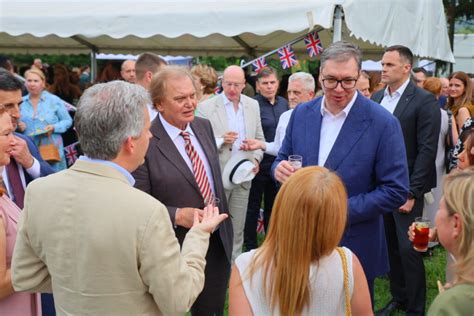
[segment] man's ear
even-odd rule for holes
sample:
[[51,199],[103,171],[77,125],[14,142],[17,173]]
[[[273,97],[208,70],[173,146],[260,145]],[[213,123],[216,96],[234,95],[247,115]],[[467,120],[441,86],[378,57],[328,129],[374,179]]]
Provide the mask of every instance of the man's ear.
[[157,104],[153,104],[153,106],[157,111],[161,113],[162,111],[163,113],[163,105],[162,107],[161,103],[155,103]]
[[133,153],[134,149],[135,149],[135,145],[131,136],[130,137],[129,135],[123,144],[123,150],[127,153]]
[[153,75],[154,74],[150,71],[146,71],[145,75],[149,83],[150,82],[151,82]]
[[405,73],[410,73],[412,68],[412,66],[410,64],[406,64],[402,67],[404,67]]

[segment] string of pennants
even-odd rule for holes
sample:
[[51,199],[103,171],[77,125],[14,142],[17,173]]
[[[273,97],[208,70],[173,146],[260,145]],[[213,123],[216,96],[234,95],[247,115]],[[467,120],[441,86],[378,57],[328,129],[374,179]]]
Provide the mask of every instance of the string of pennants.
[[[286,44],[278,49],[277,51],[281,65],[283,69],[288,69],[298,64],[298,61],[291,44]],[[314,31],[309,33],[304,37],[304,41],[308,55],[311,57],[314,57],[321,54],[324,50],[317,31]],[[265,56],[254,59],[251,63],[254,69],[257,73],[263,68],[268,66],[265,59]]]

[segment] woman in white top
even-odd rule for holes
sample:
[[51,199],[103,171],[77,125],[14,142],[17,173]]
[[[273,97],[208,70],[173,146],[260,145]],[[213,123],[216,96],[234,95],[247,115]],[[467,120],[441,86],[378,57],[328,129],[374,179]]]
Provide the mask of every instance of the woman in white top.
[[[343,183],[337,175],[322,167],[313,167],[301,168],[284,183],[275,200],[268,234],[262,246],[256,250],[242,254],[236,260],[232,272],[229,289],[230,293],[229,306],[230,315],[346,315],[351,313],[355,315],[372,315],[370,297],[366,279],[358,258],[346,247],[339,253],[337,246],[341,239],[347,221],[347,195]],[[347,274],[343,269],[344,258]]]

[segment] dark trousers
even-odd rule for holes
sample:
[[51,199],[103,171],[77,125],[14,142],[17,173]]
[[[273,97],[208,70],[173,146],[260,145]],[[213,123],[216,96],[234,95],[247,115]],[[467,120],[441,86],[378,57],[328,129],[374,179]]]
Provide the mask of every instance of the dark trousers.
[[191,314],[194,316],[220,316],[224,314],[224,308],[227,288],[230,275],[230,263],[227,257],[217,230],[216,232],[211,235],[208,253],[206,256],[205,279],[204,289],[198,297],[191,308]]
[[264,172],[260,171],[253,180],[250,191],[244,233],[244,246],[247,251],[254,249],[258,247],[256,229],[263,195],[264,203],[264,223],[265,231],[268,231],[268,227],[270,220],[273,204],[278,190],[276,184],[269,174],[269,172]]
[[56,315],[55,311],[55,307],[54,303],[53,294],[46,293],[42,293],[41,295],[41,299],[42,315],[45,316],[54,316]]
[[426,295],[426,285],[424,264],[422,255],[413,249],[412,243],[408,238],[407,234],[409,226],[414,222],[415,218],[422,215],[423,203],[423,198],[416,199],[415,206],[409,214],[402,214],[397,210],[384,216],[384,223],[389,256],[390,270],[389,274],[391,295],[394,300],[407,307],[406,315],[424,315]]

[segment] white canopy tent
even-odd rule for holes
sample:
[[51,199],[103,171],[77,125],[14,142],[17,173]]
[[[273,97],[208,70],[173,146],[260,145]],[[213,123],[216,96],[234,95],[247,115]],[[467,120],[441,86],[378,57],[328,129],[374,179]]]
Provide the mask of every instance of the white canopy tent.
[[[137,53],[152,51],[162,55],[183,55],[258,56],[275,49],[313,29],[320,30],[320,37],[324,46],[339,38],[355,42],[362,48],[366,59],[380,59],[382,48],[396,43],[408,46],[416,56],[455,62],[450,48],[442,0],[291,0],[231,0],[219,1],[201,0],[100,0],[48,0],[44,1],[26,0],[0,0],[0,53],[71,54],[94,52],[111,53]],[[299,58],[308,58],[302,42],[292,45]],[[344,23],[335,22],[336,7],[344,13]]]

